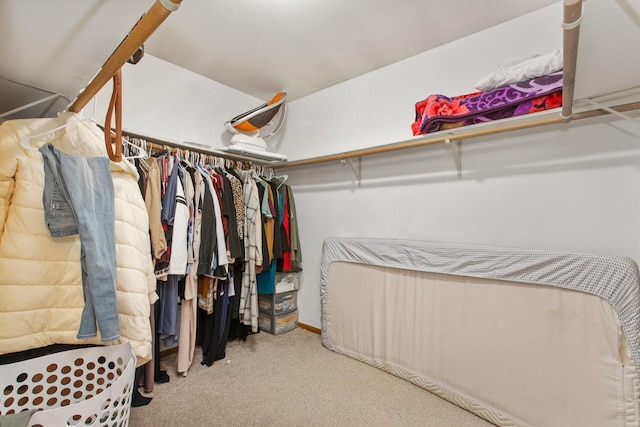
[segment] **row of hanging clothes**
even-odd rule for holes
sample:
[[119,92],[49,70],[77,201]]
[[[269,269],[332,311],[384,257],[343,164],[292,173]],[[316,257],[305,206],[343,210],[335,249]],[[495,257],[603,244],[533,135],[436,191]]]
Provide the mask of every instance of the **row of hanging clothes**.
[[245,340],[249,334],[258,332],[258,282],[272,289],[276,271],[300,271],[302,261],[294,197],[286,175],[276,176],[271,168],[224,159],[195,151],[147,143],[144,139],[128,138],[129,145],[141,148],[149,157],[135,159],[140,177],[139,184],[149,214],[150,236],[159,296],[155,311],[156,351],[162,339],[166,347],[178,346],[176,370],[184,376],[193,362],[196,345],[202,346],[202,363],[210,366],[213,362],[224,358],[227,341],[236,339]]

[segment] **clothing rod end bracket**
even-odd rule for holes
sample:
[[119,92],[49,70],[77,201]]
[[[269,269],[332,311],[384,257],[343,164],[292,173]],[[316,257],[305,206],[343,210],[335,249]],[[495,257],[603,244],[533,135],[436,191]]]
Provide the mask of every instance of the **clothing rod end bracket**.
[[450,134],[445,140],[446,146],[450,148],[456,166],[457,172],[457,177],[460,178],[462,177],[462,153],[461,140],[453,140],[450,138],[454,135]]
[[358,162],[357,169],[353,162],[351,158],[343,159],[340,160],[343,165],[347,163],[349,164],[358,182],[358,187],[361,187],[362,174],[361,171],[361,157],[358,157]]
[[640,119],[633,117],[629,115],[616,110],[601,103],[593,100],[589,98],[584,98],[584,102],[585,101],[594,106],[613,115],[617,116],[630,122],[636,123],[636,124],[640,123]]

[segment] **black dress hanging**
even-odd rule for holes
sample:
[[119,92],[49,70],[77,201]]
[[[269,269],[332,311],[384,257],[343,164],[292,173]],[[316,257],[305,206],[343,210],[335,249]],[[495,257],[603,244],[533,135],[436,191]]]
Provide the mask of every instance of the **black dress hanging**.
[[216,296],[214,299],[214,306],[213,313],[209,315],[204,313],[203,323],[204,329],[203,352],[203,359],[201,364],[211,366],[214,361],[224,359],[225,355],[226,345],[228,340],[231,311],[229,305],[229,281],[219,281],[216,290]]

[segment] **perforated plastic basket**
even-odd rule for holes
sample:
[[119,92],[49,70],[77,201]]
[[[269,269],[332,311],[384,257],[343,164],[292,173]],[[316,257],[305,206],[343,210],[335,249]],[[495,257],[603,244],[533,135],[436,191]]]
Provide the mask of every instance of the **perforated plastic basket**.
[[35,409],[39,410],[29,418],[28,427],[97,426],[128,426],[136,360],[130,343],[113,346],[84,348],[62,352],[11,364],[0,366],[0,416]]

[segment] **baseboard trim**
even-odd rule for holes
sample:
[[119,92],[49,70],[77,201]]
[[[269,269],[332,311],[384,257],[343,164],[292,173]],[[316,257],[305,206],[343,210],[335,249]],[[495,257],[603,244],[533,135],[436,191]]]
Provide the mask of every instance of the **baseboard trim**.
[[299,327],[308,331],[321,335],[321,329],[302,323],[298,323],[298,327]]
[[160,357],[161,359],[170,355],[174,354],[178,352],[178,347],[176,344],[176,346],[168,348],[165,349],[160,351]]

